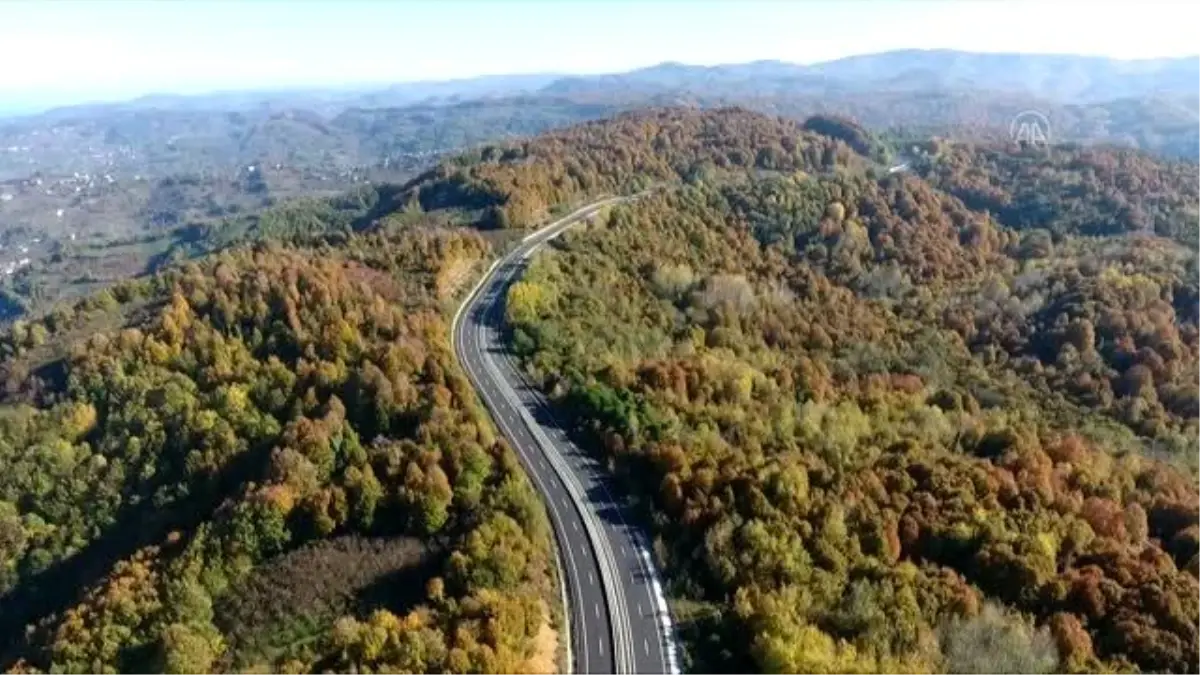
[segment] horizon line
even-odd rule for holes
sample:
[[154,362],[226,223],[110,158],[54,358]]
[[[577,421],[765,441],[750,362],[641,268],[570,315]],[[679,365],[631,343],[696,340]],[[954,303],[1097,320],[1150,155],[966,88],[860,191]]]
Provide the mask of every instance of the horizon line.
[[[620,70],[566,71],[541,70],[489,72],[447,78],[368,80],[341,83],[273,84],[204,88],[188,91],[152,90],[137,94],[85,97],[74,103],[40,104],[30,103],[23,106],[19,103],[10,112],[0,107],[0,118],[28,117],[75,108],[95,106],[117,106],[155,98],[191,99],[249,94],[334,93],[339,91],[363,93],[401,86],[450,84],[509,77],[566,79],[576,77],[602,77],[608,75],[624,75],[665,66],[692,68],[715,68],[761,64],[774,64],[807,68],[859,58],[905,53],[950,53],[981,56],[1052,57],[1078,58],[1124,64],[1139,64],[1200,59],[1200,52],[1175,56],[1124,58],[1105,55],[1070,52],[1024,52],[1008,50],[978,51],[949,48],[919,48],[915,47],[851,54],[830,59],[819,59],[806,62],[767,58],[733,62],[699,63],[668,59]],[[31,98],[40,96],[71,95],[63,90],[0,90],[2,94]]]

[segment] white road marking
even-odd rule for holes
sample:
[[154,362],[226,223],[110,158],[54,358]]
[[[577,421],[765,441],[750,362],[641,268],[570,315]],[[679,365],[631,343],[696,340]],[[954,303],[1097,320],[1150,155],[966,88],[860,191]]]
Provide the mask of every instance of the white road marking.
[[602,657],[604,653],[604,643],[603,638],[599,638],[598,641],[599,653]]
[[589,569],[588,574],[588,581],[589,585],[594,585],[594,578],[593,574]]
[[595,602],[594,607],[594,613],[597,619],[601,618],[600,617],[600,611],[599,604]]
[[638,615],[640,616],[644,616],[643,608],[641,602],[637,603],[637,607]]
[[572,523],[573,529],[577,532],[579,531],[578,522],[573,520]]
[[649,651],[648,642],[646,638],[644,638],[643,641],[644,652],[648,657],[649,655]]

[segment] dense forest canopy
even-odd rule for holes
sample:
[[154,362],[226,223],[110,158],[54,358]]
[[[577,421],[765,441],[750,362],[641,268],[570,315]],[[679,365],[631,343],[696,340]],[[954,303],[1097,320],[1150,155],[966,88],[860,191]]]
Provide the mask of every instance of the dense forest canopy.
[[446,302],[488,250],[473,233],[423,230],[403,235],[366,235],[339,249],[241,248],[124,285],[40,320],[16,323],[3,340],[8,391],[0,414],[0,614],[4,664],[18,670],[187,672],[255,668],[274,670],[549,671],[556,665],[548,527],[536,494],[479,409],[449,349]]
[[846,142],[802,130],[795,122],[768,118],[740,108],[729,108],[707,113],[696,110],[656,109],[623,114],[606,121],[592,122],[545,134],[530,141],[501,145],[488,145],[443,164],[415,179],[401,198],[426,211],[469,208],[481,210],[484,224],[499,228],[532,226],[548,215],[551,208],[606,194],[631,194],[659,184],[689,180],[715,179],[727,175],[743,177],[761,172],[792,172],[808,166],[829,169],[839,165],[862,170],[868,165]]
[[[1123,152],[973,148],[941,142],[925,153],[918,175],[866,176],[859,160],[748,166],[752,180],[690,176],[684,188],[650,193],[539,257],[508,298],[513,340],[531,370],[577,419],[580,433],[649,501],[664,562],[679,596],[701,603],[691,634],[693,666],[704,669],[827,671],[962,669],[1052,669],[1194,670],[1197,666],[1197,350],[1197,270],[1193,238],[1197,193],[1180,168]],[[758,138],[794,132],[787,124],[759,117]],[[850,130],[823,123],[805,126],[847,138]],[[1119,202],[1145,224],[1134,235]]]
[[[1200,517],[1196,484],[1199,350],[1195,188],[1184,167],[1126,151],[969,145],[941,139],[894,149],[850,120],[827,116],[803,124],[738,109],[652,109],[464,153],[405,183],[279,205],[233,229],[199,228],[171,266],[12,325],[0,338],[0,666],[16,671],[271,671],[550,672],[560,668],[549,526],[538,497],[478,405],[450,349],[447,316],[499,245],[561,210],[609,194],[639,195],[536,257],[507,300],[511,342],[528,369],[575,422],[577,437],[614,469],[649,517],[691,670],[786,671],[1197,671]],[[911,171],[886,172],[892,150],[914,155]]]

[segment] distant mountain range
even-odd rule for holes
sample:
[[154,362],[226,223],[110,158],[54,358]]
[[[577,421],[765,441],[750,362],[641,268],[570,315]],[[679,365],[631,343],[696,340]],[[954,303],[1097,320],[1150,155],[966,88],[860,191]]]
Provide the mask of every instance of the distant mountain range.
[[1194,56],[1185,58],[1123,61],[1100,57],[1060,55],[987,54],[939,50],[927,51],[908,50],[872,55],[851,57],[813,66],[812,70],[824,76],[869,87],[900,91],[973,88],[1021,93],[1065,103],[1101,102],[1121,98],[1154,96],[1195,95],[1200,81],[1200,59]]
[[534,134],[546,129],[646,105],[741,106],[796,118],[820,112],[847,115],[874,129],[958,137],[1000,138],[1015,114],[1030,108],[1050,117],[1055,139],[1131,146],[1174,157],[1196,158],[1200,101],[1200,58],[1129,61],[1087,56],[987,54],[942,50],[906,50],[851,57],[810,65],[769,61],[713,66],[666,63],[624,73],[601,75],[504,75],[440,82],[403,83],[385,87],[224,93],[201,96],[154,95],[125,102],[60,108],[36,115],[0,120],[0,180],[34,172],[126,170],[157,174],[263,161],[327,167],[379,163],[391,156],[436,153],[506,136]]
[[[152,94],[126,101],[58,107],[42,111],[32,116],[57,120],[65,120],[108,112],[156,111],[193,112],[209,111],[244,112],[264,109],[279,110],[301,108],[331,115],[350,107],[394,107],[426,102],[454,103],[467,100],[536,91],[564,77],[564,74],[542,74],[491,75],[464,79],[401,83],[384,86],[359,86],[331,88],[229,91],[198,95],[168,94]],[[12,113],[0,106],[0,117],[17,117],[14,111],[33,107],[29,100],[14,105]]]
[[645,94],[661,94],[678,90],[705,91],[727,95],[831,94],[870,91],[905,92],[949,91],[966,89],[1023,94],[1060,103],[1092,103],[1124,98],[1196,96],[1200,77],[1200,57],[1139,60],[1122,60],[1091,56],[966,52],[951,50],[902,50],[848,57],[809,65],[770,60],[740,64],[701,66],[670,62],[622,73],[599,75],[567,75],[552,73],[483,76],[456,80],[400,83],[384,87],[358,87],[294,90],[225,92],[192,96],[165,94],[151,95],[125,102],[59,108],[43,113],[58,120],[105,110],[245,111],[260,108],[305,108],[328,113],[351,107],[394,107],[423,103],[455,103],[471,99],[538,93],[548,95],[608,94],[615,88]]

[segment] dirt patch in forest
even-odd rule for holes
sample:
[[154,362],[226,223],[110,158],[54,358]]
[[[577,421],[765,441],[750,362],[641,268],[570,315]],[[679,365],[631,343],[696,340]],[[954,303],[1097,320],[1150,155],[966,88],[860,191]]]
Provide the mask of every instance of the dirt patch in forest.
[[314,543],[291,552],[255,570],[248,579],[224,595],[215,608],[215,622],[222,631],[229,646],[227,668],[272,661],[281,653],[290,651],[322,634],[332,621],[345,614],[365,614],[376,608],[385,608],[400,614],[422,600],[425,583],[435,567],[437,556],[420,540],[409,538],[368,538],[352,535]]

